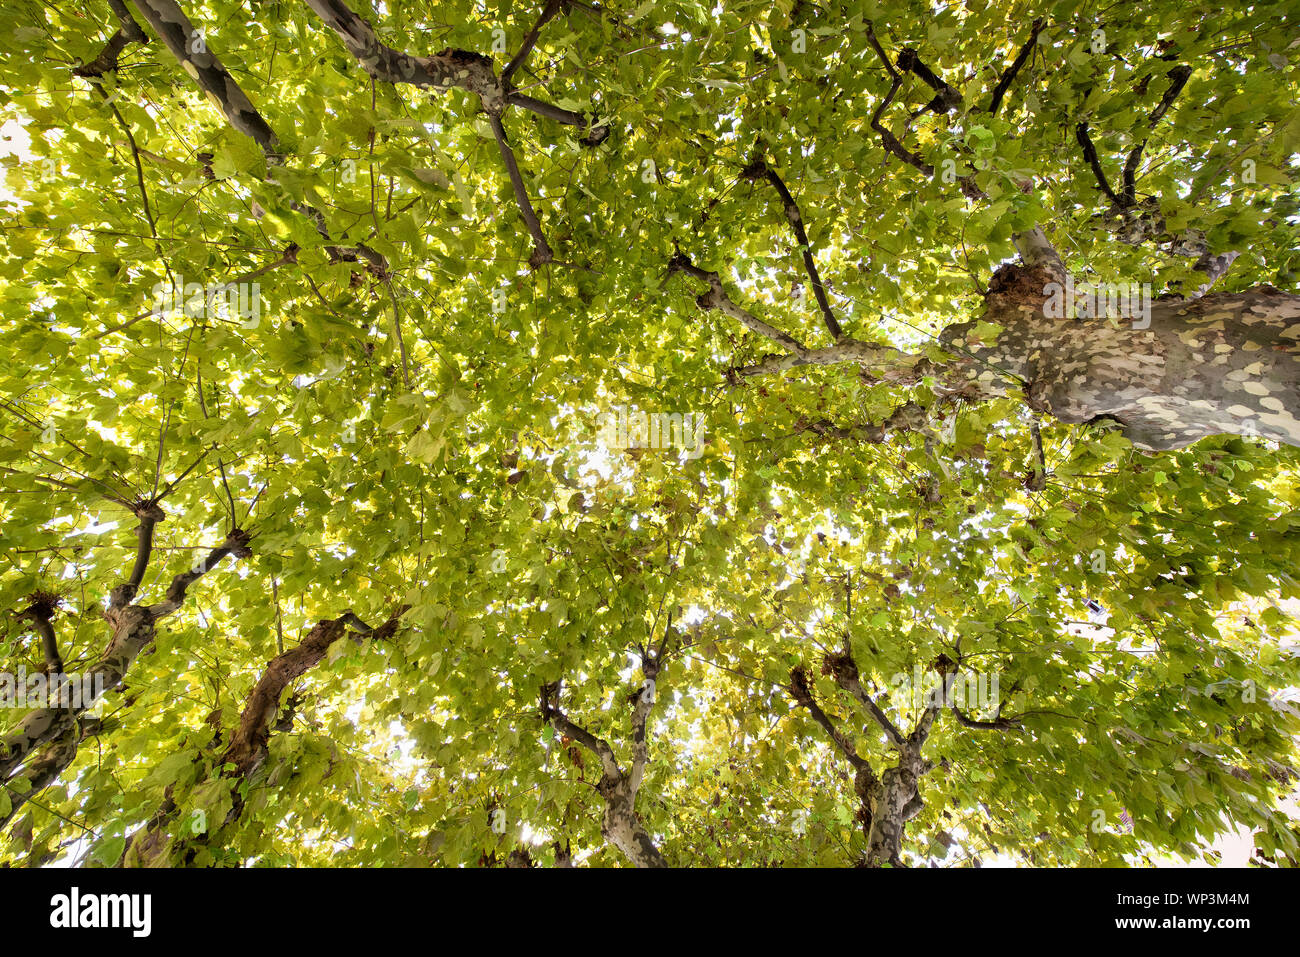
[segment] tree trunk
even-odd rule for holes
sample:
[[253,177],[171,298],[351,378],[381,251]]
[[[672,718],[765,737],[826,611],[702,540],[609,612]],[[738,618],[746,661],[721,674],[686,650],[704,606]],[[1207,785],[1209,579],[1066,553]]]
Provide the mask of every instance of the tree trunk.
[[979,395],[1000,395],[1024,387],[1030,406],[1071,425],[1112,418],[1135,445],[1148,451],[1181,448],[1201,438],[1223,433],[1262,437],[1300,447],[1300,298],[1264,285],[1239,293],[1218,293],[1195,299],[1162,300],[1150,303],[1149,319],[1049,318],[1044,285],[1056,277],[1039,267],[1004,267],[988,296],[984,320],[1004,327],[994,343],[980,342],[974,336],[975,322],[951,326],[941,333],[941,343],[962,355],[966,371],[977,378]]
[[599,789],[605,799],[605,808],[602,823],[602,835],[621,852],[638,868],[666,868],[667,863],[644,828],[634,808],[634,799],[629,787],[629,782],[625,779],[616,782],[602,781]]
[[929,768],[921,758],[918,750],[914,753],[907,753],[902,756],[898,765],[887,769],[869,788],[867,798],[871,804],[867,826],[867,846],[864,856],[864,865],[872,868],[885,866],[902,867],[901,850],[906,823],[917,815],[924,805],[919,795],[920,780]]

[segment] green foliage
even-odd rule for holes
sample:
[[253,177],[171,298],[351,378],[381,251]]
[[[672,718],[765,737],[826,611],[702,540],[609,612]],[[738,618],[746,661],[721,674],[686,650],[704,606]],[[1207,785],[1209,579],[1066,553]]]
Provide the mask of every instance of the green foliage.
[[[754,313],[814,344],[826,339],[792,233],[769,187],[738,177],[758,147],[797,195],[816,260],[846,333],[916,352],[946,324],[979,318],[989,273],[1012,254],[1011,233],[1048,221],[1097,275],[1153,275],[1157,291],[1192,281],[1190,269],[1115,240],[1073,130],[1085,118],[1114,185],[1129,149],[1149,136],[1139,183],[1174,232],[1195,225],[1214,252],[1243,251],[1224,287],[1296,283],[1295,154],[1300,147],[1292,4],[1140,4],[1105,21],[1108,54],[1090,53],[1093,6],[860,2],[610,3],[599,17],[575,9],[545,26],[518,87],[569,110],[594,112],[613,126],[601,146],[582,145],[582,131],[514,107],[503,120],[557,263],[529,270],[530,241],[490,130],[471,95],[375,83],[304,3],[181,2],[278,136],[285,163],[277,168],[206,99],[159,41],[126,47],[119,70],[93,82],[70,71],[96,57],[117,23],[103,0],[76,7],[12,0],[0,11],[0,165],[0,311],[0,609],[21,611],[38,588],[62,596],[54,624],[68,672],[86,671],[108,644],[107,595],[130,574],[138,519],[122,505],[167,492],[142,593],[146,605],[234,527],[252,531],[252,555],[209,571],[95,712],[104,720],[57,782],[28,800],[0,838],[0,859],[115,864],[133,832],[163,812],[172,859],[199,865],[484,865],[527,845],[535,862],[623,863],[601,836],[600,762],[541,720],[538,687],[562,680],[564,711],[631,761],[631,701],[643,686],[636,648],[672,632],[650,724],[651,756],[636,810],[672,864],[846,866],[864,845],[850,767],[786,690],[793,666],[810,668],[816,698],[879,772],[890,760],[879,731],[819,669],[845,642],[900,727],[919,716],[899,682],[958,646],[970,672],[997,677],[1003,715],[1024,715],[1016,731],[969,730],[945,712],[926,746],[925,809],[907,825],[907,861],[1109,865],[1206,856],[1214,839],[1242,824],[1277,862],[1300,858],[1295,825],[1279,808],[1295,780],[1297,710],[1273,695],[1300,684],[1295,617],[1300,604],[1300,453],[1227,437],[1152,456],[1101,428],[1042,422],[1046,486],[1027,485],[1037,455],[1020,401],[963,405],[950,438],[899,432],[880,445],[817,435],[809,422],[874,423],[929,388],[869,380],[854,366],[815,368],[728,387],[724,371],[761,360],[773,344],[694,302],[703,285],[666,269],[676,245],[738,292]],[[268,661],[347,608],[375,626],[409,603],[392,640],[339,643],[291,687],[302,703],[247,780],[222,771],[222,754]],[[972,162],[985,205],[889,156],[869,121],[890,84],[869,43],[868,20],[889,50],[910,46],[965,97],[955,114],[917,117],[907,143],[934,165]],[[495,26],[514,52],[539,11],[495,1],[350,5],[400,51],[490,50]],[[601,448],[601,416],[620,406],[703,416],[704,454]],[[233,283],[260,269],[261,318],[149,315],[159,282]],[[41,644],[16,614],[4,617],[4,669],[40,669]],[[992,89],[1040,14],[1049,22],[997,115],[986,113]],[[1146,127],[1174,61],[1196,66],[1186,89],[1154,131]],[[909,75],[890,128],[934,94]],[[362,242],[388,259],[388,273],[329,253]],[[323,210],[330,241],[299,211]]]

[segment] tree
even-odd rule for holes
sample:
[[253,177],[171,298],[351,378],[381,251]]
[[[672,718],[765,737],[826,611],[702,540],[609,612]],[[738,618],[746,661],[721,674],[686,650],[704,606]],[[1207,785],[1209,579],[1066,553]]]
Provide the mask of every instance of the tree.
[[1260,863],[1295,863],[1300,829],[1281,809],[1296,780],[1300,375],[1295,11],[1288,4],[1122,6],[869,3],[466,4],[98,0],[79,8],[17,0],[0,14],[4,187],[0,485],[8,708],[0,713],[0,848],[6,861],[95,864],[974,865],[994,854],[1033,864],[1114,864],[1205,857],[1232,826],[1251,829]]

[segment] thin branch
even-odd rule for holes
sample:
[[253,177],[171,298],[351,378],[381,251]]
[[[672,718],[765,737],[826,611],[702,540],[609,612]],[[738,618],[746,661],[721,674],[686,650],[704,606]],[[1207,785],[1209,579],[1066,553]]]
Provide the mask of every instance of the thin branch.
[[528,196],[526,188],[514,154],[508,143],[503,125],[498,114],[489,113],[488,117],[491,128],[496,140],[516,197],[516,201],[527,228],[534,241],[534,250],[528,262],[535,268],[553,260],[553,254],[542,230],[540,222]]
[[385,283],[393,310],[395,335],[399,348],[402,365],[404,387],[409,391],[411,386],[408,363],[408,357],[402,329],[399,303],[392,287],[391,278],[385,277]]
[[791,680],[787,690],[798,705],[807,709],[817,724],[821,726],[850,763],[855,769],[870,768],[869,762],[857,753],[851,742],[834,724],[814,699],[805,669],[796,667],[790,671]]
[[1004,70],[993,92],[988,110],[991,115],[996,115],[1000,107],[1005,94],[1021,69],[1028,60],[1036,46],[1038,36],[1046,22],[1041,17],[1034,20],[1028,40],[1023,44],[1013,62]]
[[230,555],[242,558],[252,554],[248,546],[251,537],[248,532],[236,528],[227,537],[223,544],[211,550],[205,558],[196,561],[190,569],[175,576],[165,594],[163,601],[151,606],[147,609],[151,617],[155,621],[172,613],[180,607],[190,586],[219,563],[223,559]]
[[789,335],[779,330],[736,305],[727,295],[716,272],[707,271],[695,266],[686,254],[678,252],[670,260],[666,280],[674,273],[679,271],[708,283],[709,291],[697,297],[697,304],[704,309],[715,309],[737,320],[753,331],[783,346],[797,357],[805,357],[810,354],[808,348]]
[[880,59],[891,78],[897,78],[898,75],[892,63],[880,44],[874,32],[874,24],[870,21],[866,21],[865,26],[866,34],[869,42]]
[[119,57],[129,43],[145,44],[149,42],[148,37],[133,18],[122,0],[109,0],[109,4],[119,22],[120,26],[109,39],[105,47],[92,61],[74,69],[72,75],[88,79],[101,77],[107,73],[117,71],[119,63]]
[[[1148,125],[1151,130],[1157,125],[1184,87],[1192,73],[1192,67],[1181,64],[1170,69],[1166,75],[1171,82],[1160,102],[1150,115]],[[1130,151],[1123,172],[1122,204],[1126,209],[1136,205],[1135,181],[1137,169],[1148,139],[1145,138]]]
[[742,171],[742,176],[751,180],[765,178],[773,187],[781,198],[785,215],[795,234],[807,273],[812,284],[815,298],[822,313],[825,325],[835,341],[842,339],[843,332],[831,309],[821,278],[817,269],[803,222],[801,210],[787,186],[778,173],[758,157]]
[[57,639],[53,628],[52,621],[59,599],[56,595],[42,592],[37,592],[31,596],[31,603],[22,615],[31,621],[41,641],[47,676],[52,679],[64,673],[64,665],[58,649]]
[[1085,159],[1088,163],[1100,188],[1110,199],[1115,205],[1120,205],[1120,200],[1109,184],[1100,163],[1096,149],[1091,139],[1087,121],[1076,124],[1076,139],[1083,152]]
[[956,704],[951,704],[950,710],[959,723],[964,727],[975,730],[1012,730],[1021,728],[1021,716],[1009,717],[1000,717],[990,720],[984,720],[972,719],[961,711]]
[[859,671],[852,657],[847,651],[840,654],[828,657],[827,661],[831,666],[833,675],[837,683],[862,705],[882,729],[891,743],[900,750],[907,749],[908,741],[862,686],[859,679]]
[[519,49],[503,70],[501,74],[501,83],[508,91],[514,73],[526,62],[538,39],[542,28],[553,18],[567,6],[567,0],[548,0],[533,27],[525,37]]
[[[288,263],[297,263],[297,254],[300,248],[295,244],[290,244],[279,258],[253,270],[240,275],[217,287],[212,294],[219,295],[243,283],[257,278],[273,269]],[[95,334],[91,338],[99,339],[128,328],[138,322],[159,315],[156,307],[147,312],[142,313],[115,326]]]
[[595,115],[568,110],[553,104],[516,92],[511,92],[506,99],[507,106],[515,106],[564,124],[584,128],[588,132],[579,140],[584,146],[597,146],[607,138],[611,130],[608,123],[597,124]]
[[872,129],[878,133],[886,150],[904,162],[916,168],[928,177],[933,176],[934,168],[915,154],[907,150],[895,136],[880,121],[880,117],[892,102],[903,82],[903,76],[892,70],[894,78],[890,89],[872,116],[870,123]]
[[941,114],[946,113],[960,106],[962,99],[961,94],[929,69],[921,60],[916,50],[912,48],[904,48],[899,55],[897,62],[897,69],[915,74],[936,91],[936,95],[917,115],[928,110]]
[[134,506],[135,513],[140,520],[136,530],[137,536],[137,550],[132,569],[126,582],[116,587],[111,594],[111,608],[124,608],[132,602],[142,583],[152,556],[154,532],[157,524],[165,519],[165,514],[156,501],[147,501]]

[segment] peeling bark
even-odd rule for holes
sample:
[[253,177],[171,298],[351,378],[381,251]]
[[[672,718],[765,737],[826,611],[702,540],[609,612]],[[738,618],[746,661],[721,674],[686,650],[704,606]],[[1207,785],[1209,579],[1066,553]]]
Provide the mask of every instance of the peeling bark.
[[1032,407],[1071,425],[1112,418],[1135,445],[1148,450],[1177,449],[1214,434],[1255,435],[1291,445],[1300,445],[1300,298],[1263,285],[1240,293],[1217,293],[1190,300],[1167,300],[1151,303],[1149,327],[1135,319],[1046,319],[1040,274],[1019,276],[1018,288],[1007,294],[992,294],[983,319],[1004,327],[993,344],[972,340],[973,322],[949,327],[942,332],[940,342],[965,354],[959,362],[973,377],[984,395],[1005,394],[1022,379]]
[[217,57],[174,0],[132,0],[137,10],[198,85],[217,104],[233,128],[253,139],[268,153],[275,151],[276,139],[274,133]]

